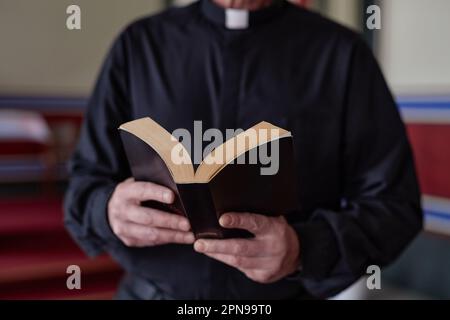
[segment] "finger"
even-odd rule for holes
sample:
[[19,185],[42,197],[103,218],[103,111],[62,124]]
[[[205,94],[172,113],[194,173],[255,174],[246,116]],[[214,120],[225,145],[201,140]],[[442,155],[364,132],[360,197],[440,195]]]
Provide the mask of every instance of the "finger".
[[194,248],[197,252],[204,253],[215,253],[232,255],[243,256],[260,256],[264,255],[264,251],[260,243],[254,240],[242,239],[228,239],[224,240],[204,239],[199,239],[194,244]]
[[131,237],[122,236],[120,239],[121,239],[124,244],[128,247],[142,247],[149,246],[143,240]]
[[239,270],[245,274],[248,278],[261,283],[269,283],[273,282],[277,279],[273,277],[273,272],[271,272],[272,267],[270,265],[270,261],[266,260],[271,258],[266,258],[262,261],[257,261],[262,258],[248,258],[236,257],[231,255],[213,254],[205,254],[208,256],[224,263]]
[[272,272],[266,270],[250,269],[249,270],[245,270],[243,271],[248,278],[252,280],[260,283],[267,284],[272,283],[280,279],[280,277],[276,277]]
[[175,230],[188,231],[190,230],[190,225],[188,219],[185,217],[155,209],[150,208],[146,208],[139,206],[130,206],[130,209],[126,211],[126,216],[127,220],[134,223],[139,224],[156,227],[171,229]]
[[175,197],[173,191],[166,187],[151,182],[133,181],[128,182],[128,180],[122,185],[123,191],[123,195],[131,199],[134,199],[139,201],[154,200],[160,202],[169,204],[173,202]]
[[171,243],[186,244],[193,244],[195,240],[195,236],[192,232],[178,231],[160,228],[154,228],[156,235],[153,237],[157,239],[155,244],[167,244]]
[[211,253],[205,253],[205,255],[222,262],[228,265],[243,271],[254,270],[263,270],[270,269],[273,258],[265,257],[244,257],[240,256],[223,254]]
[[171,230],[166,229],[149,227],[136,224],[132,223],[128,223],[124,222],[118,227],[115,232],[121,239],[126,238],[130,238],[134,239],[142,246],[148,246],[171,243],[187,244],[191,244],[196,240],[192,232],[188,232]]
[[229,212],[231,213],[226,213],[221,216],[219,222],[223,227],[228,228],[236,228],[243,229],[247,230],[256,235],[266,233],[270,228],[271,223],[268,217],[262,215],[247,213],[241,213]]

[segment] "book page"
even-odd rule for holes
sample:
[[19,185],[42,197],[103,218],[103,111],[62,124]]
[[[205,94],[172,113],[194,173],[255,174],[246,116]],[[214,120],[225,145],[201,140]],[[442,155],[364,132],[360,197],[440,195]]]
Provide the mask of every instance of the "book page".
[[209,154],[205,158],[199,166],[195,174],[195,181],[199,183],[204,183],[209,181],[228,164],[250,150],[269,142],[285,137],[290,137],[291,133],[284,129],[278,127],[267,122],[261,122],[256,125],[237,135],[216,148]]
[[[195,173],[189,153],[180,142],[161,126],[149,117],[131,121],[121,125],[119,129],[124,130],[134,135],[146,143],[158,153],[165,163],[171,173],[173,178],[176,183],[190,183],[194,182]],[[177,159],[181,163],[174,163],[172,155],[172,152],[177,152]]]

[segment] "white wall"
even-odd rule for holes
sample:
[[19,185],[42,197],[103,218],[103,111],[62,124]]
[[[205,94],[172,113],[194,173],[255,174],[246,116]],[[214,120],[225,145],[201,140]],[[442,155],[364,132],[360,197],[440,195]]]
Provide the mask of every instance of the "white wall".
[[[91,89],[102,61],[113,39],[124,25],[139,16],[146,15],[161,9],[164,1],[159,0],[14,0],[0,0],[0,95],[87,95]],[[71,4],[76,4],[80,6],[82,11],[82,31],[69,31],[66,27],[66,7]]]
[[450,94],[450,0],[384,0],[382,4],[382,31],[379,39],[380,59],[386,76],[395,93],[400,95],[423,94]]
[[[11,94],[24,95],[87,95],[92,87],[101,62],[114,37],[125,24],[139,16],[150,14],[163,8],[164,0],[43,0],[36,1],[26,0],[0,0],[0,95]],[[450,93],[450,0],[382,0],[382,31],[378,32],[380,61],[390,84],[396,94]],[[358,17],[356,0],[326,0],[326,14],[349,26],[357,26]],[[68,31],[65,26],[66,8],[71,3],[80,5],[82,9],[82,31]]]

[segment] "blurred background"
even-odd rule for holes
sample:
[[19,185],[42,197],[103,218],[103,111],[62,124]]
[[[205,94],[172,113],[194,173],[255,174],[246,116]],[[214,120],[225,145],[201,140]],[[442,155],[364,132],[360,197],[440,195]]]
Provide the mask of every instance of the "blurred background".
[[[112,297],[121,273],[120,269],[106,256],[90,260],[77,248],[63,228],[61,204],[67,177],[66,164],[76,142],[86,103],[103,59],[115,36],[125,25],[138,17],[158,12],[170,6],[187,4],[193,1],[135,0],[0,0],[0,299],[108,299]],[[318,12],[361,33],[374,51],[396,98],[413,146],[423,197],[425,216],[425,229],[397,261],[382,271],[382,290],[366,290],[365,278],[335,299],[410,299],[450,298],[450,141],[450,18],[450,0],[381,0],[377,1],[355,0],[295,0],[297,4]],[[66,8],[73,3],[82,8],[82,31],[69,31],[66,27]],[[83,272],[82,290],[67,290],[66,285],[66,267],[74,264],[80,266]],[[367,7],[375,3],[381,7],[381,30],[368,31],[366,27]]]

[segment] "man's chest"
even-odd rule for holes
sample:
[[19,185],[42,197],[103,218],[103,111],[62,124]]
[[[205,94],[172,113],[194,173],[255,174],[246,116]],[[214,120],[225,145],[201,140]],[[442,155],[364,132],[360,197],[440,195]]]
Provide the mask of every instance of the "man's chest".
[[329,196],[319,196],[323,192],[327,193],[338,185],[340,144],[341,134],[341,103],[336,82],[333,77],[326,76],[333,71],[289,53],[275,54],[259,54],[255,51],[245,52],[240,55],[233,51],[205,50],[205,52],[181,52],[179,59],[163,59],[156,63],[152,60],[140,65],[144,66],[136,72],[132,78],[132,118],[139,118],[149,116],[171,132],[181,128],[194,133],[194,122],[201,121],[202,129],[216,128],[222,130],[224,134],[226,129],[246,129],[261,121],[267,121],[292,132],[294,139],[294,146],[299,167],[298,174],[303,185],[308,185],[308,189],[301,191],[303,198],[325,198]]
[[259,53],[257,51],[243,52],[239,50],[224,50],[208,48],[197,52],[180,52],[180,59],[166,58],[157,62],[152,59],[133,69],[131,84],[133,117],[151,116],[169,129],[186,126],[195,121],[202,121],[205,127],[224,129],[229,128],[247,128],[260,121],[267,121],[290,130],[297,130],[301,127],[310,131],[316,128],[322,131],[327,127],[332,127],[340,112],[340,101],[336,93],[336,84],[319,67],[292,54],[283,52],[279,55]]

